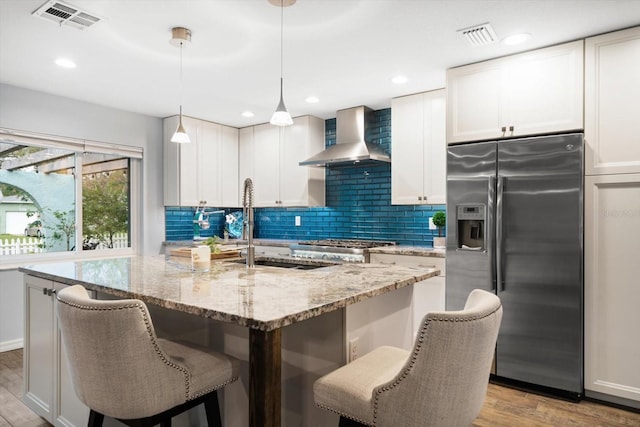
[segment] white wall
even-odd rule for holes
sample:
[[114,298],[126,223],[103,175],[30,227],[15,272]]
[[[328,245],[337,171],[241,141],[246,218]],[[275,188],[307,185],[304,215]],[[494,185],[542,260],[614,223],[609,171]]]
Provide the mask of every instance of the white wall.
[[24,321],[24,314],[22,274],[15,270],[11,271],[0,271],[0,352],[11,350],[23,347]]
[[[140,147],[144,150],[142,187],[140,253],[145,254],[159,254],[164,237],[164,215],[163,198],[162,119],[124,111],[0,83],[0,127],[32,132]],[[21,274],[14,270],[0,271],[0,351],[5,343],[13,342],[23,337],[23,302]]]

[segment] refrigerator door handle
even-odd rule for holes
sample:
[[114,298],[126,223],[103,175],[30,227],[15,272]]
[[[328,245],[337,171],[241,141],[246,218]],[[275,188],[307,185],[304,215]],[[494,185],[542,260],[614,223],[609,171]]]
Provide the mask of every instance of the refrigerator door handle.
[[497,176],[496,197],[496,256],[497,288],[499,293],[505,290],[503,263],[503,207],[504,187],[506,182],[506,178],[501,176]]
[[497,290],[497,281],[496,258],[496,252],[493,237],[492,239],[494,223],[493,218],[495,210],[496,196],[496,176],[490,176],[488,182],[487,214],[486,222],[487,231],[486,232],[487,240],[486,239],[487,252],[489,256],[489,263],[491,270],[491,290]]

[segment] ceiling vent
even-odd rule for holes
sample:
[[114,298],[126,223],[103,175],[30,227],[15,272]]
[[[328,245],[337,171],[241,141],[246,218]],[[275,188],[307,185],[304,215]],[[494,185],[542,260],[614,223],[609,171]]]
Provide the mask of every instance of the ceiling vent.
[[458,32],[465,36],[465,37],[470,44],[475,47],[483,46],[495,43],[497,40],[497,36],[495,32],[490,23],[486,23],[456,31]]
[[60,25],[66,25],[78,29],[84,30],[89,28],[101,21],[102,19],[92,14],[70,5],[70,4],[55,0],[53,1],[48,1],[35,11],[32,15],[37,16],[56,23]]

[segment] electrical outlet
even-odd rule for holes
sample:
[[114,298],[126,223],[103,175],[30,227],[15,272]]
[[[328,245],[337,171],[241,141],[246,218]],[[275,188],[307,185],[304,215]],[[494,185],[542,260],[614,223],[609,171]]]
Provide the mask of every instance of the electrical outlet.
[[359,356],[359,337],[355,337],[349,340],[349,362],[356,360]]
[[301,217],[299,216],[295,216],[295,226],[301,226]]
[[429,230],[436,230],[437,228],[433,223],[433,217],[429,217]]

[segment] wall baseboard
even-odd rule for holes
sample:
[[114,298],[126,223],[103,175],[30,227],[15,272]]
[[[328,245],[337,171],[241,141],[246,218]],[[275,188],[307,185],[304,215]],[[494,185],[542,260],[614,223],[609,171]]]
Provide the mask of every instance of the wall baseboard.
[[3,352],[14,350],[19,348],[23,348],[24,344],[24,340],[22,339],[17,339],[15,340],[0,342],[0,353]]

